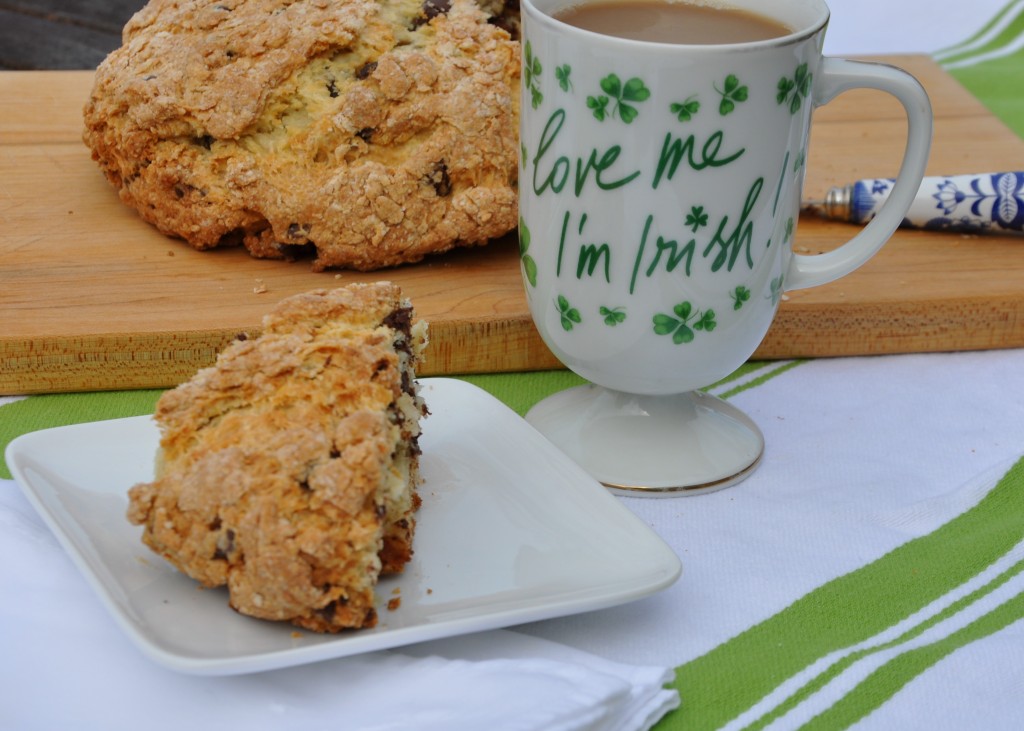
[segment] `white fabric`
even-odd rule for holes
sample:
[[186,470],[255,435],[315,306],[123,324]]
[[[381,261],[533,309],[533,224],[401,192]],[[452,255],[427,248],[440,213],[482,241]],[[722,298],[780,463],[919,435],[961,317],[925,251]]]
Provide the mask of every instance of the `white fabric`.
[[426,643],[403,651],[382,652],[260,674],[217,678],[186,676],[161,668],[142,655],[120,631],[12,481],[1,480],[0,489],[0,581],[5,599],[0,605],[0,729],[23,731],[63,729],[244,729],[251,731],[286,729],[350,729],[354,731],[480,731],[644,731],[680,702],[677,692],[662,689],[672,674],[665,668],[622,665],[559,644],[507,631],[482,633],[447,642]]
[[[914,537],[928,534],[975,505],[1024,447],[1024,350],[820,360],[800,364],[729,398],[760,424],[768,444],[763,464],[745,483],[716,493],[674,500],[624,499],[682,558],[685,572],[678,583],[660,594],[620,607],[384,653],[237,678],[195,678],[164,671],[142,656],[117,629],[13,483],[0,484],[0,582],[8,599],[0,603],[0,690],[15,702],[0,703],[0,728],[135,728],[142,717],[155,728],[193,727],[407,729],[646,729],[677,701],[675,694],[661,691],[666,669],[697,658],[828,581],[867,564]],[[1024,630],[1018,622],[955,653],[955,660],[935,663],[857,727],[862,728],[960,728],[971,718],[986,728],[1007,728],[1024,716],[1024,685],[1018,659],[1024,654]],[[775,726],[790,729],[811,704]],[[1021,591],[1015,582],[1003,591]]]
[[[681,581],[664,592],[631,605],[529,625],[518,630],[628,662],[685,664],[777,613],[816,588],[875,560],[916,537],[927,535],[977,504],[1024,451],[1024,350],[816,360],[797,366],[729,399],[761,425],[768,445],[762,466],[744,483],[723,491],[676,501],[628,498],[625,503],[674,547],[685,564]],[[932,729],[1019,728],[1024,715],[1024,675],[1019,668],[1024,652],[1024,623],[1016,622],[927,669],[856,727],[865,729],[924,728]],[[985,611],[1024,589],[1021,575],[972,611]],[[1024,556],[1024,546],[1017,546],[989,575]],[[800,716],[791,716],[771,728],[798,728]]]
[[[626,504],[675,548],[683,562],[683,576],[674,587],[638,603],[593,614],[553,620],[528,628],[530,632],[628,662],[679,662],[697,657],[828,580],[856,568],[916,536],[929,533],[981,498],[970,490],[976,479],[1024,452],[1024,350],[814,360],[798,366],[728,400],[755,420],[764,434],[767,448],[761,465],[748,480],[733,488],[686,500],[626,499]],[[670,635],[635,630],[638,613],[650,627],[674,626]],[[759,597],[756,603],[739,600],[745,594]]]

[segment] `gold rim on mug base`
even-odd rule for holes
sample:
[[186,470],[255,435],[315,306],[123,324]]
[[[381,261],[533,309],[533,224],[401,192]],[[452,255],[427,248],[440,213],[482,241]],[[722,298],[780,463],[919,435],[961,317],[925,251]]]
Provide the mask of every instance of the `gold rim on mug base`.
[[634,485],[618,484],[600,481],[611,493],[627,497],[669,497],[690,496],[718,491],[735,485],[749,477],[759,466],[762,460],[764,453],[763,448],[750,464],[733,475],[699,484],[662,487],[657,487],[642,485]]

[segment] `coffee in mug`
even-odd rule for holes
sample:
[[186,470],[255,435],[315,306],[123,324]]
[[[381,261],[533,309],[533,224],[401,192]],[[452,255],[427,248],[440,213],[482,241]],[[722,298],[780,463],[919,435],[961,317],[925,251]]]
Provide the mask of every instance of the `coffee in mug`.
[[775,20],[752,11],[666,0],[598,0],[569,7],[553,15],[557,20],[582,29],[605,35],[640,41],[685,44],[725,44],[744,43],[785,36],[791,32],[790,28]]

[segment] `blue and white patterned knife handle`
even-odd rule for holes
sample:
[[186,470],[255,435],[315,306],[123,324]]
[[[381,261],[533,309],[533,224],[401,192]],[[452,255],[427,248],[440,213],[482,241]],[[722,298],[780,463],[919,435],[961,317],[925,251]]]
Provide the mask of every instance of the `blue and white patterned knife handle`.
[[[1024,233],[1024,172],[1004,172],[924,178],[918,195],[908,212],[903,224],[908,227],[981,233]],[[843,189],[833,189],[829,195],[836,194],[835,205],[841,204],[841,198],[846,198],[847,210],[845,218],[855,223],[865,223],[872,218],[888,196],[893,182],[888,179],[869,179],[859,181]]]

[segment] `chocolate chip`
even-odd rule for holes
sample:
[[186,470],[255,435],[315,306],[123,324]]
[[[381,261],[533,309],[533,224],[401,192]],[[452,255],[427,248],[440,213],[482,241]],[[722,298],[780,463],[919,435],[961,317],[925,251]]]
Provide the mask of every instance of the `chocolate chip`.
[[512,35],[515,29],[514,25],[509,19],[504,16],[492,16],[487,19],[488,24],[503,30]]
[[447,13],[451,7],[451,0],[424,0],[423,5],[423,15],[429,20],[439,15]]
[[218,537],[216,550],[213,557],[216,560],[227,560],[230,555],[235,552],[235,533],[232,529],[228,529]]
[[378,64],[377,61],[370,61],[358,68],[355,73],[356,78],[360,80],[364,80],[370,76],[376,69]]
[[339,90],[334,79],[330,79],[327,85],[327,89],[330,97],[333,98],[337,98],[340,94]]
[[306,224],[291,223],[287,230],[288,237],[294,239],[301,239],[307,237],[310,232],[310,227]]
[[420,27],[426,24],[432,19],[439,15],[446,14],[451,6],[451,0],[424,0],[422,7],[422,13],[414,18],[410,26],[410,30],[416,30]]
[[375,382],[380,375],[384,373],[388,370],[389,365],[388,361],[384,360],[379,360],[375,366],[373,372],[370,376],[370,380]]
[[190,194],[198,194],[201,196],[205,196],[208,192],[202,189],[198,189],[192,185],[185,183],[179,183],[174,186],[174,192],[177,198],[181,199]]
[[433,170],[428,177],[429,182],[432,184],[438,197],[446,197],[451,194],[452,188],[446,165],[443,161],[436,163]]
[[407,334],[410,332],[412,319],[412,307],[401,307],[391,311],[383,320],[381,324],[391,328],[399,332]]

